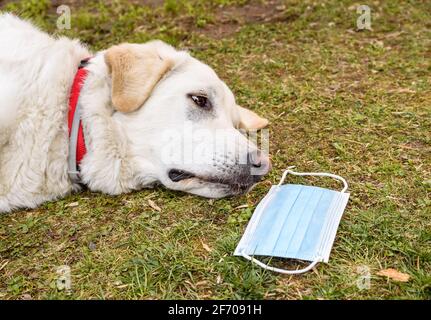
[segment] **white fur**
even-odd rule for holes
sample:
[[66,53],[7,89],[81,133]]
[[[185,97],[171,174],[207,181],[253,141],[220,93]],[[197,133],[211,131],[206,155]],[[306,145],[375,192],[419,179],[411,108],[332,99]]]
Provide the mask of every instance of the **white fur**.
[[68,143],[67,122],[68,96],[75,72],[80,60],[89,55],[88,50],[77,41],[65,38],[53,39],[30,24],[11,15],[0,15],[0,155],[0,212],[7,211],[20,207],[35,207],[42,202],[62,197],[73,189],[67,174],[67,149]]
[[[161,42],[155,42],[161,56],[175,61],[175,67],[156,86],[151,96],[138,111],[127,114],[114,111],[111,100],[111,78],[104,58],[105,50],[93,55],[78,41],[65,38],[54,38],[42,32],[29,23],[9,14],[2,14],[0,18],[0,212],[7,212],[16,208],[34,208],[43,202],[53,200],[79,189],[79,185],[72,185],[67,173],[68,137],[67,119],[69,93],[78,65],[82,59],[93,56],[88,67],[89,74],[81,93],[84,134],[88,151],[81,164],[82,179],[89,189],[110,194],[118,194],[147,187],[160,182],[168,188],[185,191],[209,197],[218,197],[234,194],[224,183],[206,182],[197,178],[173,183],[168,176],[170,165],[162,161],[163,133],[165,129],[182,132],[190,126],[215,131],[221,129],[229,142],[227,148],[232,159],[231,164],[225,164],[226,153],[215,149],[212,163],[201,165],[183,163],[174,168],[190,171],[199,176],[235,175],[238,171],[235,160],[236,154],[247,152],[249,143],[234,127],[240,116],[231,92],[210,67],[191,57],[188,53],[178,51]],[[203,91],[208,89],[216,100],[215,116],[210,119],[196,120],[190,119],[191,102],[186,93]],[[186,157],[191,155],[181,147],[176,151]]]

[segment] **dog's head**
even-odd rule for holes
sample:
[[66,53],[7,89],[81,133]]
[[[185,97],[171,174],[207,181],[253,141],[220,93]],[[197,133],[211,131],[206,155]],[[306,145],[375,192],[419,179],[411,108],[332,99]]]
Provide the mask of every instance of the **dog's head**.
[[270,170],[270,162],[267,155],[262,152],[238,129],[257,130],[266,126],[268,122],[251,111],[237,105],[233,94],[225,84],[210,67],[190,56],[187,52],[179,51],[160,41],[154,41],[144,44],[124,44],[108,49],[105,54],[105,60],[109,68],[112,82],[112,103],[117,112],[114,116],[126,123],[125,132],[130,145],[130,151],[137,171],[136,175],[147,181],[148,177],[161,183],[169,189],[180,190],[207,197],[216,198],[246,192]]

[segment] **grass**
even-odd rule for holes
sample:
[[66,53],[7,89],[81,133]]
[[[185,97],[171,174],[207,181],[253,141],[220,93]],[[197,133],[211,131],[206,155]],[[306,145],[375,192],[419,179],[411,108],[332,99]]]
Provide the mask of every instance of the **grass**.
[[[430,3],[425,1],[371,1],[372,31],[357,31],[355,1],[288,1],[278,4],[243,1],[166,1],[161,4],[144,5],[122,1],[100,2],[72,2],[72,30],[55,30],[56,12],[49,2],[27,0],[5,4],[2,8],[32,19],[46,31],[82,39],[95,50],[123,41],[138,42],[159,38],[179,47],[188,49],[197,57],[211,65],[235,92],[240,103],[270,118],[270,147],[274,168],[266,180],[249,194],[241,197],[213,201],[160,188],[114,197],[88,192],[72,195],[63,200],[46,204],[35,210],[26,210],[0,216],[0,299],[152,299],[156,298],[205,299],[431,299],[431,202],[430,198],[431,60]],[[255,207],[268,190],[269,185],[278,181],[283,169],[292,164],[302,171],[330,171],[344,176],[350,183],[351,198],[339,228],[329,264],[321,264],[313,271],[301,276],[284,276],[265,271],[232,254]],[[56,268],[61,265],[71,266],[72,292],[58,291]],[[410,275],[409,282],[401,283],[377,275],[378,270],[393,268]],[[369,289],[361,290],[356,285],[363,267],[369,268],[371,280]],[[317,183],[312,179],[290,179],[289,182]],[[295,267],[295,263],[278,261],[282,266]],[[153,201],[163,210],[157,211],[148,204]],[[68,206],[77,201],[79,206]],[[249,208],[236,208],[245,204]]]

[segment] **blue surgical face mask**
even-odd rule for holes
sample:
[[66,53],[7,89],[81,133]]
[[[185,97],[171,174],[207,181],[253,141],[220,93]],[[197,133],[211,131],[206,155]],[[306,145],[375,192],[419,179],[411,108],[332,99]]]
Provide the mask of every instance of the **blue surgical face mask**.
[[[348,187],[347,182],[342,177],[327,173],[299,173],[286,169],[279,184],[271,187],[269,192],[257,207],[235,251],[234,255],[243,257],[268,270],[288,274],[299,274],[310,270],[319,262],[328,262],[330,254],[340,220],[348,201],[349,195],[346,191]],[[282,185],[287,174],[331,177],[343,181],[344,187],[341,192],[318,187],[290,184]],[[288,270],[270,267],[252,256],[269,256],[304,260],[312,262],[309,266],[300,270]]]

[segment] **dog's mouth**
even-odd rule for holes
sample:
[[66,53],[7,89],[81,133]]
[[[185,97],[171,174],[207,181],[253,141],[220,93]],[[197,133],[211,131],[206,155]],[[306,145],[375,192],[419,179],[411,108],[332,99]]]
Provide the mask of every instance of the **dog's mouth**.
[[178,182],[197,177],[194,174],[186,171],[175,169],[173,169],[169,171],[168,175],[170,179],[174,182]]
[[168,176],[170,180],[177,183],[179,182],[188,180],[189,181],[195,180],[199,183],[208,184],[212,184],[226,189],[227,187],[230,191],[230,193],[237,194],[245,193],[249,191],[260,179],[235,179],[237,180],[223,178],[219,177],[203,176],[199,176],[190,172],[183,170],[176,169],[172,169],[168,172]]

